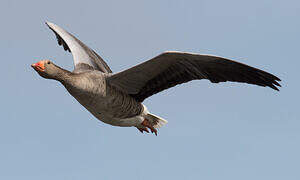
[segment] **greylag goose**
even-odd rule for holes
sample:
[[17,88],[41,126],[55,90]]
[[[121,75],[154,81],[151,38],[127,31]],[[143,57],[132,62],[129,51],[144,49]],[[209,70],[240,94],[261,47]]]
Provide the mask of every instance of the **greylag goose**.
[[46,24],[55,34],[59,45],[63,46],[64,50],[72,53],[74,62],[74,70],[71,72],[56,65],[51,60],[42,60],[31,65],[40,76],[47,79],[51,79],[59,81],[76,100],[98,119],[105,123],[115,126],[128,127],[135,127],[141,132],[151,132],[157,135],[157,129],[166,124],[168,122],[162,118],[150,113],[142,102],[147,98],[168,88],[193,80],[207,79],[213,83],[226,82],[226,81],[246,83],[271,88],[278,91],[279,83],[280,79],[272,74],[244,64],[220,57],[209,55],[205,55],[180,52],[165,52],[147,61],[126,70],[114,74],[109,67],[101,57],[94,51],[88,47],[70,33],[58,26],[47,21]]

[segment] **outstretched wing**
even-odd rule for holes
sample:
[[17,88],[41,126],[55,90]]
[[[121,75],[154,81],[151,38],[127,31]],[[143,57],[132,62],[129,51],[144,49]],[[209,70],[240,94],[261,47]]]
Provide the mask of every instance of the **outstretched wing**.
[[72,53],[74,61],[74,67],[75,65],[74,71],[77,72],[83,71],[89,69],[93,69],[101,71],[105,73],[111,73],[112,71],[102,58],[95,52],[71,34],[60,27],[52,23],[48,22],[46,22],[46,24],[55,34],[59,45],[63,46],[64,50]]
[[179,84],[198,79],[208,79],[213,83],[226,82],[224,81],[240,82],[258,85],[261,86],[267,86],[275,90],[279,89],[275,86],[281,86],[277,81],[281,81],[278,77],[266,72],[235,61],[230,60],[220,57],[205,55],[176,52],[166,52],[143,63],[121,72],[115,74],[107,78],[107,82],[111,85],[128,94],[135,98],[137,101],[141,102],[146,98],[154,94]]

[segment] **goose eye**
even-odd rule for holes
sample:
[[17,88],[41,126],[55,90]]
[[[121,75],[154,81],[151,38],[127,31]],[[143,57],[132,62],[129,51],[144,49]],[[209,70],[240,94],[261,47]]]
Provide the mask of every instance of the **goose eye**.
[[48,61],[47,64],[50,64],[50,61]]

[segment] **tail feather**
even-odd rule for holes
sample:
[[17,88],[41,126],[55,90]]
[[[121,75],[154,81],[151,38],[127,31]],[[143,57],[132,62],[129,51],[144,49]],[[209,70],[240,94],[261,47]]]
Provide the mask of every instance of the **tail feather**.
[[168,123],[168,121],[162,118],[150,113],[149,112],[146,116],[146,120],[147,118],[152,124],[154,128],[159,128],[163,126]]

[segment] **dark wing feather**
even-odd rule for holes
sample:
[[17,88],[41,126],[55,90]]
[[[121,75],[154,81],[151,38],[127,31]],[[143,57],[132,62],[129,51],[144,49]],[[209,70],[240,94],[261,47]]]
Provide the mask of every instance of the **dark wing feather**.
[[54,33],[57,39],[59,46],[63,46],[64,50],[67,51],[71,52],[70,48],[68,46],[64,40],[57,34],[59,33],[56,33],[53,29],[49,27]]
[[251,67],[247,65],[223,58],[214,56],[194,54],[175,52],[166,52],[152,59],[134,67],[111,76],[107,80],[109,84],[129,94],[138,101],[141,102],[148,97],[154,94],[179,84],[198,79],[208,79],[213,83],[226,82],[224,81],[240,82],[258,85],[261,86],[267,86],[275,90],[279,89],[275,86],[281,86],[277,81],[281,80],[273,75],[264,71]]

